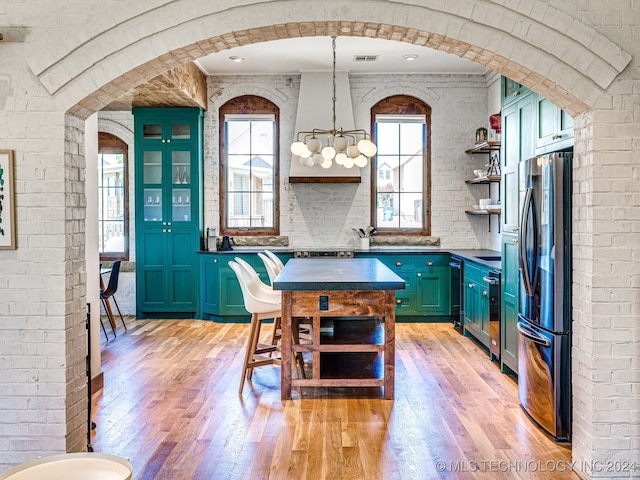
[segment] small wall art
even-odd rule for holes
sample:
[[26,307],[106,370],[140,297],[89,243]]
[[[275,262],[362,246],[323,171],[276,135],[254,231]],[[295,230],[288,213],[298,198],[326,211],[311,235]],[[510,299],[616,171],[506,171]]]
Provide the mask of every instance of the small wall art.
[[14,152],[9,150],[0,150],[0,249],[16,249],[15,201],[14,160]]

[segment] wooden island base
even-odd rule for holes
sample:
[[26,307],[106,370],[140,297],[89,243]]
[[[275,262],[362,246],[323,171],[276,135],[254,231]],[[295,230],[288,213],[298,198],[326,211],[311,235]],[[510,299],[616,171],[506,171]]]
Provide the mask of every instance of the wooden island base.
[[[385,400],[394,399],[395,337],[395,290],[282,290],[282,346],[291,344],[291,324],[303,316],[312,322],[310,343],[293,344],[291,349],[282,348],[281,399],[291,399],[291,388],[294,387],[328,387],[383,387]],[[303,357],[310,358],[310,368],[306,368],[307,378],[292,379],[292,353],[302,353]]]

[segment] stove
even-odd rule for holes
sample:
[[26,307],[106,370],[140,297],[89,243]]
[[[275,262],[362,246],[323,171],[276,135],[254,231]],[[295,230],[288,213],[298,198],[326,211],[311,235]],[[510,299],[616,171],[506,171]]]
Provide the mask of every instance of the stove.
[[298,250],[294,252],[294,258],[322,258],[345,259],[354,257],[354,252],[345,250]]

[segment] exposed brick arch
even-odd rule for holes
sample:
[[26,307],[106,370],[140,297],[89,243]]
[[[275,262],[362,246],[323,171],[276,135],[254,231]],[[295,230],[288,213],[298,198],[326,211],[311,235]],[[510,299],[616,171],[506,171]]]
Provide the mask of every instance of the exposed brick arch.
[[[45,87],[67,105],[71,113],[84,117],[100,109],[119,95],[171,68],[208,54],[237,46],[279,39],[309,36],[358,36],[408,42],[461,56],[525,84],[574,115],[588,111],[630,60],[630,56],[592,28],[541,1],[523,2],[528,5],[503,5],[489,1],[470,4],[452,2],[439,6],[426,6],[419,2],[387,2],[368,0],[353,2],[309,2],[291,0],[286,2],[257,2],[236,6],[231,1],[223,11],[209,2],[189,2],[192,9],[179,8],[184,2],[173,1],[147,10],[122,14],[120,20],[102,20],[97,15],[96,25],[86,27],[75,45],[43,42],[43,48],[30,59],[30,65]],[[576,27],[564,30],[555,28],[558,18]]]

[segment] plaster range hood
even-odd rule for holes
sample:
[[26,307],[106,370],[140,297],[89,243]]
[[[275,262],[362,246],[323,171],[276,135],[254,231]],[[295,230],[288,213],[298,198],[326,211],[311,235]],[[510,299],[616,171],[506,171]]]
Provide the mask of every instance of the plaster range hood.
[[[314,128],[329,129],[333,127],[332,99],[333,95],[332,72],[303,72],[301,76],[299,97],[295,128],[295,132],[313,130]],[[360,167],[355,166],[349,169],[334,162],[330,168],[326,169],[318,165],[308,167],[300,164],[297,156],[292,155],[289,182],[294,183],[361,183]],[[354,119],[348,72],[336,72],[336,128],[342,128],[346,130],[354,129]]]

